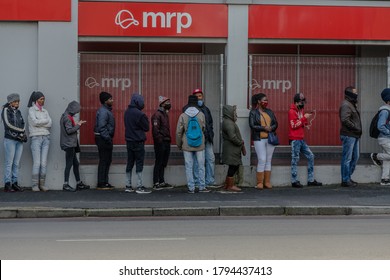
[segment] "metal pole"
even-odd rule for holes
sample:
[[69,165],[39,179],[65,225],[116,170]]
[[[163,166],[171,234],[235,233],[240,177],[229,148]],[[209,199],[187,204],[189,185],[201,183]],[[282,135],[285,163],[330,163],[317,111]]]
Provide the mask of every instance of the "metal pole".
[[[253,60],[253,56],[251,55],[249,55],[249,62],[248,69],[249,73],[248,74],[248,100],[250,101],[246,103],[251,103],[251,99],[253,87],[252,83],[253,75],[253,66],[252,68]],[[247,109],[250,109],[251,104],[247,104]]]
[[224,103],[225,103],[224,96],[224,55],[222,54],[220,54],[220,113],[219,111],[220,117],[220,134],[219,145],[220,165],[222,162],[222,147],[223,143],[222,128],[223,116],[222,112]]

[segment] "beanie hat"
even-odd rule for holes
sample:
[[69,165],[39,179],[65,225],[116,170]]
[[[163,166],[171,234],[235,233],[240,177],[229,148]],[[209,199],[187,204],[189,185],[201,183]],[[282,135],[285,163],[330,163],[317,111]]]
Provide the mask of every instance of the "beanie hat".
[[203,92],[200,88],[196,88],[198,89],[193,90],[192,94],[194,95],[198,93],[204,94],[203,93]]
[[304,93],[296,93],[294,96],[294,103],[297,102],[301,102],[301,101],[305,102],[306,100],[303,94]]
[[15,93],[11,93],[11,94],[7,96],[7,102],[10,103],[16,101],[20,101],[20,97],[19,94]]
[[197,106],[198,98],[196,96],[192,95],[191,95],[189,96],[188,97],[188,106],[191,107],[195,107]]
[[32,106],[36,101],[42,97],[44,97],[44,94],[42,92],[38,91],[33,91],[28,102],[28,107],[32,107]]
[[383,90],[381,94],[381,97],[384,102],[386,102],[390,101],[390,88],[387,88],[383,89]]
[[104,104],[108,99],[112,98],[112,95],[110,93],[106,92],[101,92],[99,96],[99,97],[101,104]]
[[160,106],[165,102],[169,100],[171,100],[167,97],[161,96],[159,96],[159,106]]

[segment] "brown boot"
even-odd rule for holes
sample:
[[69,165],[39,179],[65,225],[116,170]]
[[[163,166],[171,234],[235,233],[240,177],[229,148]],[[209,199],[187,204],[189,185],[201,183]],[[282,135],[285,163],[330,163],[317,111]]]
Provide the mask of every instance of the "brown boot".
[[271,171],[265,171],[264,174],[264,188],[268,189],[272,189],[272,185],[270,181],[271,177]]
[[264,187],[263,183],[264,179],[264,172],[258,172],[256,173],[257,183],[256,188],[262,190]]
[[236,192],[240,192],[241,190],[242,189],[234,185],[234,177],[226,177],[225,185],[225,189],[228,191]]

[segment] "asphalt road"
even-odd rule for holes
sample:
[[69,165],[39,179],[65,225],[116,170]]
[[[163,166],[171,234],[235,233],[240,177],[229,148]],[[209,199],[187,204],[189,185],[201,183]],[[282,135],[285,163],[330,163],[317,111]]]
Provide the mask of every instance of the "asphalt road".
[[18,219],[0,220],[0,259],[86,259],[138,260],[169,259],[191,260],[196,259],[232,259],[236,260],[255,259],[314,259],[390,259],[390,216],[349,217],[341,216],[327,217],[323,216],[309,217],[150,217],[128,218],[74,218],[52,219]]

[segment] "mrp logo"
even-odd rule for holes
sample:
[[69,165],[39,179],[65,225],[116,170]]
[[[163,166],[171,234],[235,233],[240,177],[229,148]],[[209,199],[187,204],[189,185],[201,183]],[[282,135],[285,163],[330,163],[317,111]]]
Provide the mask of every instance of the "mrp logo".
[[100,83],[93,77],[88,77],[85,81],[84,85],[89,88],[91,89],[100,86],[103,88],[119,88],[123,91],[131,86],[131,80],[128,78],[102,78],[100,82]]
[[[165,13],[161,12],[143,12],[142,23],[142,28],[148,28],[150,23],[151,28],[171,28],[176,20],[176,26],[173,26],[178,34],[182,33],[182,29],[188,29],[192,24],[192,16],[188,13],[183,13],[169,12]],[[120,26],[121,28],[126,29],[133,25],[136,26],[140,25],[140,23],[129,10],[122,10],[117,13],[115,20],[115,24]]]
[[291,89],[292,84],[290,80],[262,80],[258,81],[255,79],[253,79],[252,82],[252,89],[270,89],[277,90],[281,89],[284,94],[287,90]]

